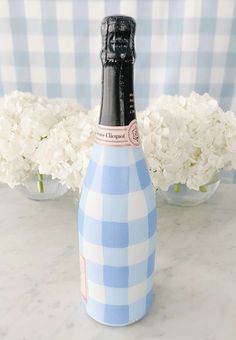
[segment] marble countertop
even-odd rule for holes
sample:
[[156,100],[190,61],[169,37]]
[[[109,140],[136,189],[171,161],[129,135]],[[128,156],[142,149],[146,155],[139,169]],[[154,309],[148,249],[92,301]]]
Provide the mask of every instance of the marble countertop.
[[93,340],[159,339],[168,340],[236,340],[236,186],[221,185],[217,193],[205,204],[193,208],[171,207],[159,199],[158,252],[155,285],[155,301],[148,316],[136,324],[122,328],[112,328],[98,324],[85,314],[80,301],[78,247],[76,224],[76,209],[71,193],[59,200],[48,202],[35,202],[23,198],[19,192],[0,186],[0,339],[5,340]]

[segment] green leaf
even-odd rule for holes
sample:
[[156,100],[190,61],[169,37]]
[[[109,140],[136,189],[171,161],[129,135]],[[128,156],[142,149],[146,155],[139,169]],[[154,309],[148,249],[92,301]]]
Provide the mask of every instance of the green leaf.
[[199,191],[202,192],[207,192],[207,187],[204,185],[203,185],[199,187]]
[[176,193],[180,192],[181,188],[180,183],[178,183],[174,185],[174,190]]

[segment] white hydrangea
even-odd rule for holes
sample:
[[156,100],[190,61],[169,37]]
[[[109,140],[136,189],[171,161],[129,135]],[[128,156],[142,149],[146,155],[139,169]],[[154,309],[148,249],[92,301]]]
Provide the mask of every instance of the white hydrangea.
[[97,107],[85,114],[82,110],[75,115],[67,117],[57,124],[50,132],[46,139],[42,140],[35,154],[35,159],[39,166],[40,173],[47,174],[51,174],[53,178],[57,178],[68,187],[74,189],[81,189],[82,183],[90,157],[91,157],[92,146],[94,142],[99,107]]
[[[70,188],[81,189],[81,185],[91,154],[99,112],[99,106],[87,113],[74,101],[63,99],[50,99],[33,95],[29,93],[15,92],[0,99],[0,180],[12,186],[26,181],[36,168],[43,174],[49,174],[59,179]],[[236,168],[236,118],[233,112],[223,112],[214,99],[207,94],[201,96],[194,92],[187,98],[180,96],[162,96],[149,108],[138,114],[138,120],[142,143],[154,185],[166,191],[170,185],[177,183],[185,184],[190,188],[198,190],[199,186],[207,184],[223,168]]]
[[202,95],[192,92],[188,99],[181,96],[162,96],[157,99],[153,106],[139,113],[138,119],[141,137],[144,150],[149,166],[154,185],[164,190],[168,190],[169,186],[178,183],[185,184],[191,189],[198,190],[200,186],[204,185],[211,181],[218,172],[225,167],[232,168],[236,168],[236,118],[233,112],[224,112],[218,105],[217,101],[207,94]]
[[64,118],[77,112],[82,109],[78,104],[70,100],[62,99],[51,99],[34,95],[33,94],[16,91],[0,99],[0,181],[6,183],[12,187],[25,181],[32,175],[33,171],[37,168],[37,164],[33,160],[35,151],[43,138],[46,138],[52,127]]

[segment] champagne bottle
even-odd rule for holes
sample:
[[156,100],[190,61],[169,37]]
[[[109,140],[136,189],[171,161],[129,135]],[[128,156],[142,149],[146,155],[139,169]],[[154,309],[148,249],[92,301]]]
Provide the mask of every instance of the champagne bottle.
[[154,194],[139,138],[134,103],[133,78],[133,66],[135,58],[134,44],[135,22],[131,17],[123,16],[109,16],[104,19],[101,26],[102,40],[101,58],[103,67],[101,112],[91,159],[88,166],[81,193],[78,224],[79,230],[80,252],[81,289],[82,297],[87,313],[93,318],[101,323],[114,326],[124,326],[139,320],[149,311],[153,298],[153,286],[156,234],[156,203]]

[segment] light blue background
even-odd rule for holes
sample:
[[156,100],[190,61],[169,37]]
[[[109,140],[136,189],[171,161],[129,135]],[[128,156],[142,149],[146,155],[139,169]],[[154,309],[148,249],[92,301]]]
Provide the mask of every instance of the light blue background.
[[236,41],[236,8],[234,0],[138,0],[87,0],[13,0],[9,1],[4,0],[0,1],[0,96],[15,89],[28,91],[52,97],[57,96],[74,97],[87,107],[100,103],[100,89],[101,67],[99,55],[101,42],[100,35],[100,21],[105,15],[122,13],[134,16],[137,22],[136,48],[137,54],[135,80],[136,100],[137,108],[142,109],[158,95],[162,93],[187,95],[193,89],[201,93],[207,91],[219,100],[224,109],[236,108],[235,93]]

